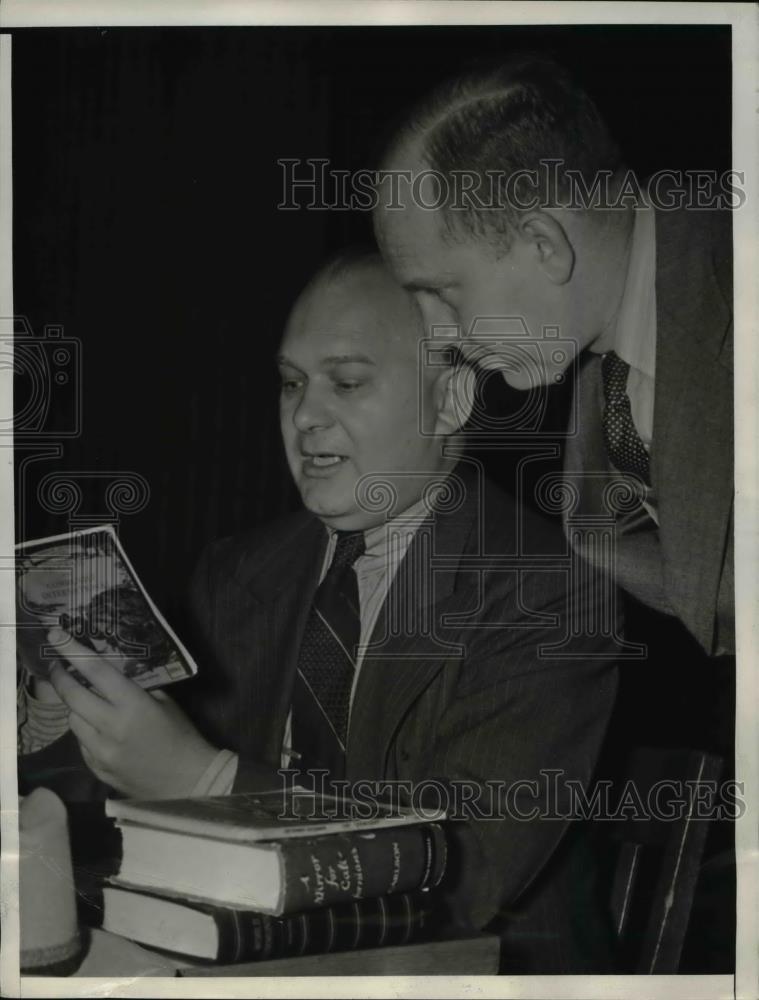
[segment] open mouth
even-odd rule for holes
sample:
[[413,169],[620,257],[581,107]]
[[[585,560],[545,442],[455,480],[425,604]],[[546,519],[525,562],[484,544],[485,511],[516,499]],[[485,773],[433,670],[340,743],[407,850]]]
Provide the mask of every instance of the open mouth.
[[338,466],[348,460],[346,456],[339,455],[332,453],[319,453],[311,454],[303,453],[304,467],[308,470],[325,470]]
[[317,454],[319,455],[309,456],[314,465],[318,467],[325,467],[339,463],[346,460],[343,456],[328,454]]

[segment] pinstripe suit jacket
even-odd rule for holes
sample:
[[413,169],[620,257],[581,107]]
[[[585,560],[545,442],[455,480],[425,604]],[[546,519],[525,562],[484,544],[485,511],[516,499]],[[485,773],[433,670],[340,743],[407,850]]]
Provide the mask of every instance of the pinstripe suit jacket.
[[[616,677],[611,640],[601,636],[572,636],[568,630],[568,551],[561,529],[518,508],[512,499],[461,465],[456,470],[464,487],[464,501],[456,509],[435,512],[415,536],[392,584],[359,675],[351,715],[346,764],[348,780],[500,781],[515,794],[517,781],[539,781],[537,799],[523,792],[512,800],[524,814],[544,801],[542,769],[557,769],[586,786],[590,780],[615,695]],[[209,739],[241,754],[235,790],[274,785],[302,633],[318,577],[327,536],[322,523],[305,512],[250,534],[215,542],[202,557],[192,588],[193,615],[199,626],[199,672],[192,713]],[[508,967],[533,971],[580,971],[595,968],[606,949],[601,922],[594,924],[590,899],[592,859],[581,857],[564,820],[480,819],[453,823],[447,895],[453,924],[459,927],[505,926]],[[586,594],[574,595],[580,601],[596,600]],[[405,618],[392,609],[410,608]],[[477,803],[487,811],[487,795]]]

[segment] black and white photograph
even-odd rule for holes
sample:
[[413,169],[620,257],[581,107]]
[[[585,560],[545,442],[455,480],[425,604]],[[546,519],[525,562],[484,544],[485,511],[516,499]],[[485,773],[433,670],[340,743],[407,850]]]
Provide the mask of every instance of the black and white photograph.
[[759,988],[757,655],[759,620],[757,269],[759,18],[751,4],[393,3],[10,3],[0,10],[0,448],[2,460],[2,996],[20,996],[248,996],[755,997]]

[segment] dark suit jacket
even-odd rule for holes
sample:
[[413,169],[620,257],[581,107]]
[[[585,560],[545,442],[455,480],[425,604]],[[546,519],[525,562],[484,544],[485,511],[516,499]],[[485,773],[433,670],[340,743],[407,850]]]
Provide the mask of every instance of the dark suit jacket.
[[[539,781],[537,800],[524,793],[516,800],[523,813],[544,800],[542,769],[557,769],[586,787],[592,773],[615,694],[616,679],[611,642],[602,635],[569,635],[566,543],[560,529],[516,507],[512,499],[487,483],[481,489],[471,472],[464,472],[465,500],[456,510],[436,513],[414,538],[395,578],[373,635],[379,647],[362,663],[352,709],[347,754],[347,779],[458,780]],[[193,609],[202,634],[194,714],[208,738],[241,754],[235,791],[275,783],[301,637],[321,566],[327,535],[322,523],[306,512],[248,535],[222,540],[205,552],[193,584]],[[603,970],[606,942],[593,893],[592,862],[567,841],[560,846],[567,821],[504,819],[452,823],[452,863],[446,894],[455,926],[480,928],[507,915],[508,967],[533,971]],[[410,596],[410,616],[387,629],[392,606],[405,607],[402,595]],[[425,614],[435,627],[436,636],[421,634]],[[432,589],[418,583],[434,567]],[[431,550],[425,549],[426,528],[432,530]],[[544,647],[563,643],[560,656]],[[587,593],[574,594],[576,600],[596,600]]]
[[[617,582],[645,604],[678,617],[709,654],[734,652],[733,539],[732,244],[729,212],[681,210],[656,212],[656,266],[657,334],[654,421],[651,454],[651,477],[659,514],[659,531],[642,531],[635,518],[620,518],[617,552]],[[568,437],[565,455],[565,476],[577,485],[581,499],[572,514],[598,514],[606,510],[603,490],[614,475],[604,451],[601,426],[603,399],[599,356],[587,351],[581,361],[576,390],[577,433]]]

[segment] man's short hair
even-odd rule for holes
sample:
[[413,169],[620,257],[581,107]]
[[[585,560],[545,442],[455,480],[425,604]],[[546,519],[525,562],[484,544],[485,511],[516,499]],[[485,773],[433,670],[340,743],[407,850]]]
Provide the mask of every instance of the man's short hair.
[[385,265],[377,247],[370,244],[353,244],[339,249],[328,256],[311,280],[315,282],[340,279],[363,269],[372,269],[385,270]]
[[[556,62],[543,54],[520,54],[498,64],[478,68],[446,81],[413,108],[387,150],[385,164],[407,141],[419,141],[421,156],[430,168],[446,177],[449,192],[455,192],[455,173],[468,172],[489,180],[478,193],[479,199],[465,198],[456,203],[452,196],[441,205],[449,233],[454,236],[459,226],[471,235],[497,235],[496,243],[508,243],[509,228],[525,205],[549,206],[568,194],[571,173],[580,178],[588,192],[601,172],[608,172],[609,178],[618,176],[622,168],[619,150],[593,101]],[[537,172],[537,186],[526,172]],[[551,168],[550,161],[562,161]]]

